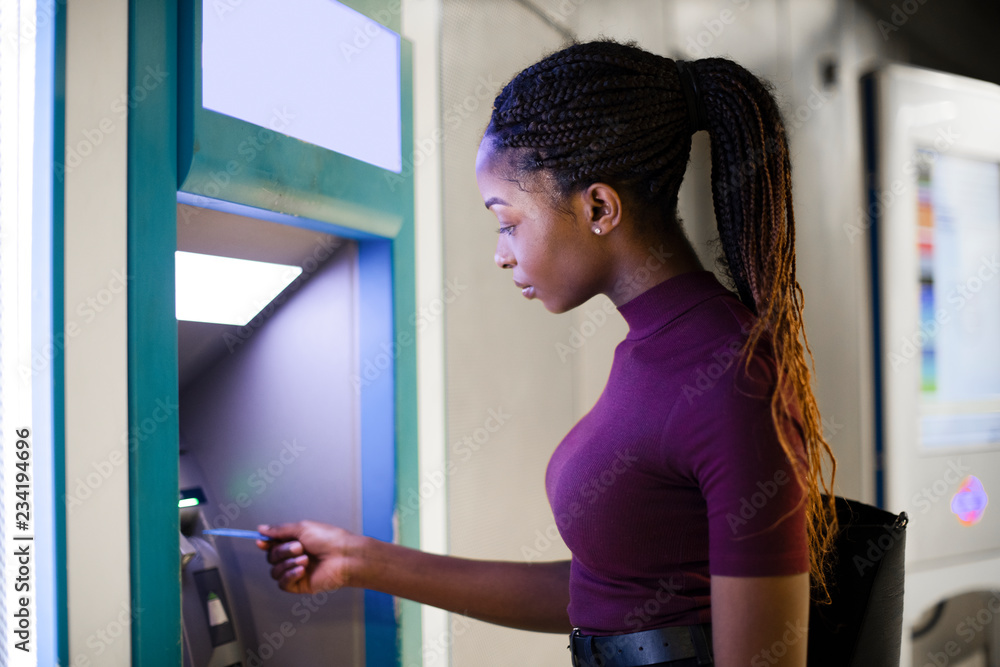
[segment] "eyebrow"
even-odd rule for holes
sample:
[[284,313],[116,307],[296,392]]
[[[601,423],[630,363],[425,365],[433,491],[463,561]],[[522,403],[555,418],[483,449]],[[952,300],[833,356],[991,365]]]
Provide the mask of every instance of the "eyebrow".
[[490,209],[493,205],[498,204],[508,206],[511,204],[498,197],[492,197],[487,199],[485,203],[485,208]]

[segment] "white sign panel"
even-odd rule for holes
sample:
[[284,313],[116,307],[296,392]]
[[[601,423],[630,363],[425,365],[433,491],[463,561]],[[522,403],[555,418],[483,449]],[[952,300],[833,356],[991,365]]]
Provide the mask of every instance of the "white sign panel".
[[395,172],[401,172],[400,36],[362,14],[332,0],[259,0],[237,4],[203,0],[202,103],[205,108],[259,125]]

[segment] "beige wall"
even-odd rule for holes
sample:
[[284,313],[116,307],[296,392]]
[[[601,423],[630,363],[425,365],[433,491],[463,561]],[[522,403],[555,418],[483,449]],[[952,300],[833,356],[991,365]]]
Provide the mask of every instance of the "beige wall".
[[[479,138],[488,120],[493,97],[512,75],[561,43],[559,35],[514,2],[445,2],[442,27],[442,107],[444,132],[443,171],[445,278],[464,287],[446,313],[447,451],[455,471],[448,480],[449,547],[452,554],[477,557],[523,560],[522,547],[535,548],[536,532],[552,534],[553,519],[544,493],[544,472],[549,455],[579,414],[575,404],[576,368],[555,355],[555,343],[565,340],[574,315],[552,316],[536,302],[526,302],[509,275],[493,264],[497,219],[483,207],[473,170]],[[567,657],[564,637],[513,631],[474,621],[454,624],[453,665],[552,665]],[[560,541],[541,551],[544,560],[568,558],[568,552]],[[503,415],[503,423],[491,434],[486,429],[491,410]]]
[[[67,10],[65,141],[79,157],[79,163],[67,152],[65,184],[65,397],[65,490],[57,490],[57,500],[66,502],[66,572],[69,655],[74,664],[128,665],[131,659],[130,624],[135,612],[131,609],[130,580],[127,382],[127,302],[123,277],[126,271],[126,187],[127,147],[126,120],[109,111],[115,101],[124,98],[127,89],[128,3],[123,0],[101,0],[87,4],[75,3]],[[103,307],[87,307],[99,298]]]
[[[816,358],[817,391],[829,438],[840,460],[839,493],[873,501],[871,383],[865,239],[849,239],[843,224],[854,220],[862,203],[862,166],[858,78],[865,67],[903,45],[884,41],[870,18],[850,2],[830,0],[547,0],[534,5],[544,17],[516,0],[446,0],[442,3],[441,46],[442,179],[445,277],[462,285],[460,295],[445,311],[447,454],[454,468],[448,479],[449,551],[460,556],[512,559],[569,557],[562,543],[546,544],[555,526],[544,494],[544,470],[551,452],[575,421],[589,409],[604,386],[614,348],[627,329],[616,313],[599,326],[580,326],[600,320],[604,296],[562,316],[551,315],[538,303],[525,301],[493,260],[495,218],[483,208],[473,174],[475,152],[495,93],[516,72],[562,44],[565,31],[587,40],[600,34],[637,40],[644,48],[676,58],[726,54],[772,82],[790,125],[797,229],[798,273],[805,293],[807,330]],[[460,667],[569,664],[565,637],[513,631],[477,622],[453,622],[452,664]],[[707,244],[715,235],[709,187],[708,139],[698,135],[681,195],[681,215],[708,268],[714,266],[715,251]],[[592,333],[574,354],[559,356],[557,343],[573,346],[573,329]],[[829,86],[822,81],[822,63],[829,60],[837,65],[837,80]],[[485,430],[491,410],[504,412],[504,425],[490,433]]]

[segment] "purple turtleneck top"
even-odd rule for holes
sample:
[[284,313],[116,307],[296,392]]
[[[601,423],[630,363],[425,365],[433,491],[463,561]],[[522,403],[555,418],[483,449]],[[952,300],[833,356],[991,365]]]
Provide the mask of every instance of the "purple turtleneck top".
[[[769,405],[775,382],[773,355],[762,344],[746,373],[737,356],[755,316],[707,270],[674,276],[619,307],[630,331],[616,349],[608,383],[594,407],[570,431],[553,453],[546,474],[547,493],[561,534],[572,553],[569,614],[572,624],[586,634],[604,635],[710,621],[710,575],[763,576],[796,574],[809,571],[804,503],[796,508],[802,495],[774,429]],[[801,451],[801,433],[794,423],[785,430]]]

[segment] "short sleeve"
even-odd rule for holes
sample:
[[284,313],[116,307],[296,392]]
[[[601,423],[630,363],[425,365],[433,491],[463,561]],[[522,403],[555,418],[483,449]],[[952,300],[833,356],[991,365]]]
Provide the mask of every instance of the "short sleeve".
[[[770,404],[774,386],[774,367],[772,358],[765,354],[755,354],[747,373],[742,363],[735,363],[713,388],[700,396],[699,405],[689,420],[687,438],[692,472],[705,500],[709,524],[709,569],[711,574],[727,576],[770,576],[797,574],[809,571],[809,556],[806,529],[805,495],[778,438],[771,414]],[[785,429],[795,450],[804,458],[801,435],[797,423],[789,422]]]

